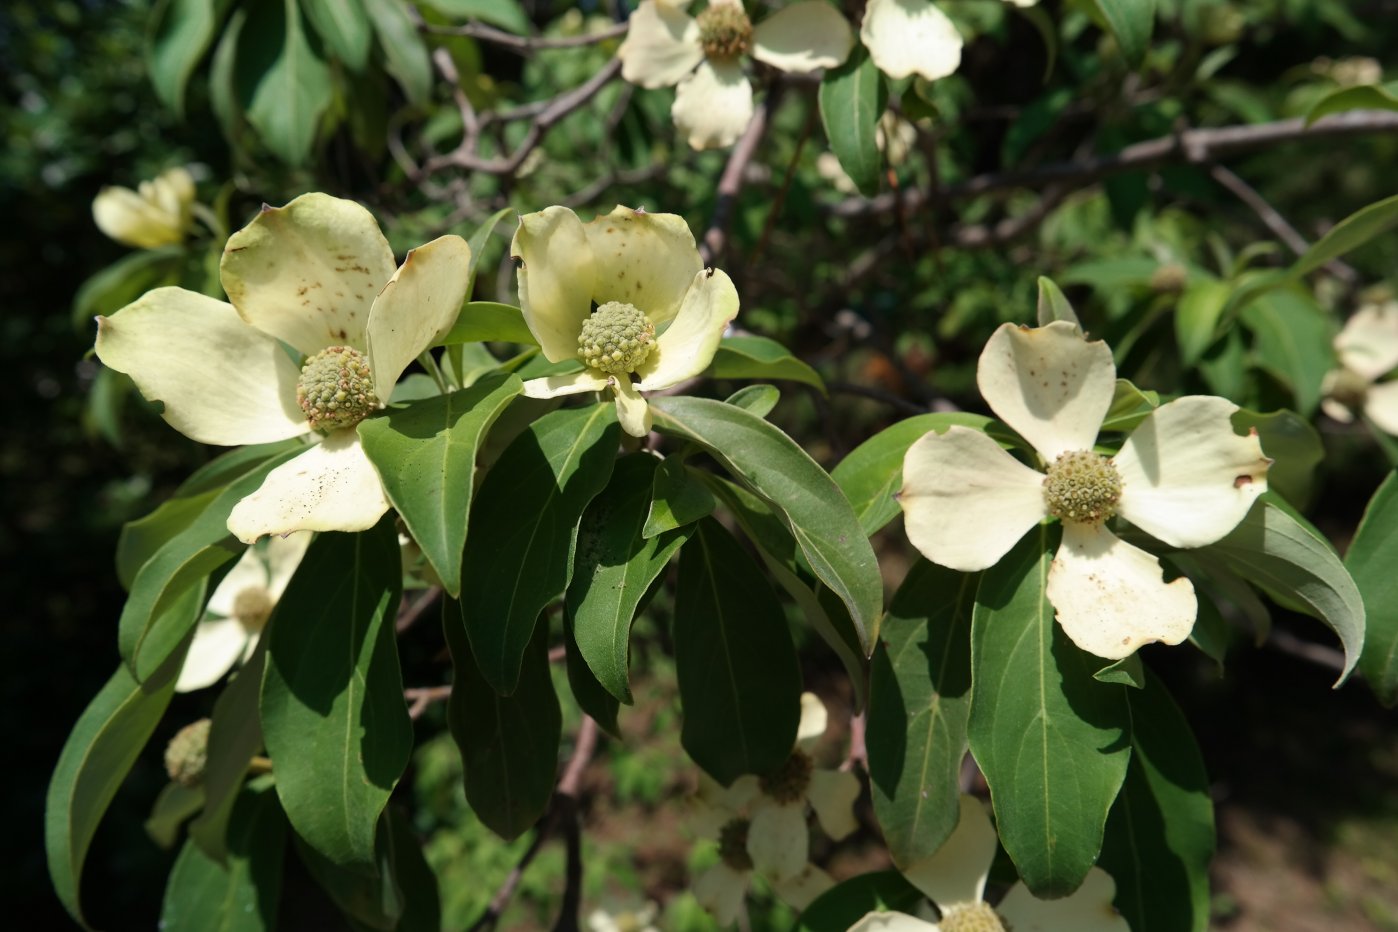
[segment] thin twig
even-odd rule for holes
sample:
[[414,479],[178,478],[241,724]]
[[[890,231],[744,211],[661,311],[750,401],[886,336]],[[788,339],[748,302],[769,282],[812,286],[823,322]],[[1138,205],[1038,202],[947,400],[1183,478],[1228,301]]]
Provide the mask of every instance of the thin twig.
[[1317,665],[1336,673],[1341,673],[1345,668],[1345,658],[1343,652],[1327,646],[1311,642],[1298,637],[1287,631],[1274,628],[1265,642],[1267,646],[1281,652]]
[[400,610],[395,626],[396,633],[402,634],[418,621],[421,616],[442,594],[441,586],[432,586],[427,589],[422,596],[410,604],[404,598],[404,603]]
[[625,35],[628,29],[628,22],[618,23],[596,32],[583,35],[558,37],[522,37],[479,23],[470,22],[459,26],[447,26],[424,23],[423,30],[436,35],[463,36],[480,39],[524,55],[540,50],[575,48],[596,44]]
[[416,720],[424,713],[431,703],[439,701],[445,701],[450,697],[452,689],[451,685],[441,685],[443,686],[410,688],[404,690],[404,698],[410,701],[409,713],[411,720]]
[[826,382],[827,389],[833,393],[856,395],[884,403],[906,414],[915,415],[928,413],[928,408],[890,392],[868,386],[845,382]]
[[583,869],[581,850],[581,828],[579,816],[579,800],[582,775],[594,753],[598,737],[598,724],[591,718],[584,715],[576,739],[573,752],[556,788],[554,803],[556,820],[563,832],[566,852],[566,884],[559,917],[554,927],[554,932],[577,932],[582,889]]
[[851,717],[850,724],[850,747],[846,758],[838,768],[842,771],[847,772],[851,771],[857,766],[867,767],[866,734],[866,715],[862,713]]
[[773,85],[768,91],[761,107],[756,110],[746,129],[733,148],[716,190],[716,200],[709,224],[701,239],[700,251],[705,264],[714,264],[721,256],[726,244],[728,224],[745,180],[746,171],[763,137],[779,96],[779,86]]

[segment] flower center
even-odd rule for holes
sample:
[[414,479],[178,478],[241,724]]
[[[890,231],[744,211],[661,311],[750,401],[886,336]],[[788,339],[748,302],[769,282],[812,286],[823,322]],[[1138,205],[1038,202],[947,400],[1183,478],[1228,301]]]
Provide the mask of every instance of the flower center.
[[167,746],[164,757],[167,772],[171,780],[187,787],[197,787],[202,781],[207,760],[207,746],[211,720],[204,718],[182,728],[171,740]]
[[373,412],[378,406],[372,375],[366,355],[348,346],[332,346],[307,358],[297,384],[297,399],[313,430],[327,432],[353,426]]
[[633,305],[617,302],[609,302],[600,306],[583,324],[578,337],[578,357],[588,366],[609,374],[620,374],[632,372],[648,358],[654,347],[655,327],[648,317]]
[[809,785],[814,763],[808,754],[797,748],[780,767],[760,777],[759,782],[763,792],[782,804],[794,803],[804,798]]
[[1120,475],[1110,460],[1089,451],[1075,451],[1061,454],[1049,468],[1043,484],[1043,493],[1049,513],[1061,520],[1091,525],[1099,525],[1115,515],[1122,488]]
[[235,596],[232,609],[233,616],[251,633],[261,632],[274,608],[274,603],[270,592],[263,586],[249,586],[239,591]]
[[737,871],[750,871],[754,866],[747,849],[747,842],[750,823],[748,819],[736,818],[726,823],[719,832],[719,852],[721,860],[729,867]]
[[983,902],[955,905],[945,911],[938,925],[942,932],[1013,932],[1007,922],[990,906]]
[[748,53],[750,49],[753,29],[750,20],[739,2],[721,2],[715,1],[696,17],[700,32],[700,41],[706,56],[711,59],[732,59]]

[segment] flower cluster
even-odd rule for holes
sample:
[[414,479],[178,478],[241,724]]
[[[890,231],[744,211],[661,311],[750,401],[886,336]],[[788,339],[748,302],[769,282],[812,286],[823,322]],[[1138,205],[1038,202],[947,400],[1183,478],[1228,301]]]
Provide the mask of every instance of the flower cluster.
[[1321,407],[1327,415],[1343,424],[1353,422],[1355,412],[1360,412],[1377,428],[1388,434],[1398,435],[1398,380],[1379,381],[1398,366],[1398,301],[1389,300],[1364,304],[1349,320],[1333,342],[1339,368],[1328,373],[1322,386],[1325,397]]
[[196,191],[193,177],[185,167],[177,167],[165,171],[154,179],[140,182],[136,190],[118,186],[104,186],[92,203],[93,218],[99,229],[110,238],[128,246],[145,249],[154,249],[181,243],[189,231]]
[[1108,521],[1118,515],[1172,548],[1196,548],[1215,542],[1235,528],[1265,487],[1269,464],[1255,432],[1240,437],[1229,422],[1238,407],[1222,398],[1189,395],[1163,405],[1145,417],[1114,456],[1096,453],[1096,439],[1113,399],[1117,374],[1110,349],[1102,341],[1088,342],[1077,325],[1061,321],[1033,329],[1005,324],[992,335],[979,359],[977,382],[990,408],[1036,450],[1044,471],[1022,464],[982,432],[959,426],[921,437],[907,451],[900,502],[909,539],[928,560],[961,571],[978,571],[996,564],[1029,529],[1049,516],[1060,519],[1064,534],[1047,579],[1047,595],[1065,632],[1080,648],[1104,658],[1121,659],[1150,641],[1178,644],[1190,634],[1197,616],[1196,595],[1186,576],[1165,583],[1157,557],[1115,536]]

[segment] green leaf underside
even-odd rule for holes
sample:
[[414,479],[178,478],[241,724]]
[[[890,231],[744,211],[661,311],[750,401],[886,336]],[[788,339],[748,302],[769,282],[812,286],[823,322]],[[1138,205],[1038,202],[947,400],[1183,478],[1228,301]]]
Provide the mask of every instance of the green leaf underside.
[[[187,596],[207,575],[242,553],[244,546],[227,531],[227,517],[239,500],[256,490],[271,470],[295,456],[299,448],[262,460],[230,482],[202,511],[147,558],[135,575],[118,624],[118,646],[122,656],[138,679],[143,680],[163,664],[196,623],[199,613],[197,604],[192,612],[181,614],[166,611],[177,600]],[[131,565],[140,556],[131,553],[123,562]]]
[[61,902],[72,918],[88,929],[79,901],[79,886],[83,865],[93,837],[114,795],[154,731],[170,701],[183,656],[182,650],[143,683],[137,682],[123,664],[87,706],[67,738],[48,785],[45,814],[45,846],[50,877]]
[[455,673],[447,710],[449,729],[462,754],[466,799],[483,823],[506,840],[516,838],[531,827],[545,811],[554,788],[562,726],[561,711],[549,671],[547,625],[539,625],[523,654],[516,690],[502,697],[482,675],[461,624],[458,606],[452,603],[444,611],[444,627]]
[[1215,559],[1266,594],[1279,605],[1315,617],[1331,628],[1339,637],[1345,652],[1345,665],[1336,685],[1343,683],[1359,660],[1365,645],[1365,605],[1359,589],[1341,561],[1328,544],[1264,495],[1257,501],[1239,526],[1218,542],[1196,551],[1194,557],[1205,562]]
[[970,626],[978,575],[955,572],[918,559],[892,601],[872,663],[866,741],[869,775],[875,812],[894,863],[906,866],[931,856],[953,831],[959,816],[959,782],[961,766],[968,747],[967,728],[971,697]]
[[218,698],[213,710],[203,784],[206,801],[203,812],[190,826],[189,835],[205,856],[221,863],[228,857],[227,829],[228,822],[251,761],[263,745],[259,709],[261,686],[266,667],[267,638],[260,638],[252,656]]
[[405,704],[393,624],[401,597],[401,562],[392,516],[386,516],[374,529],[356,534],[322,533],[313,542],[281,600],[267,633],[267,658],[261,693],[262,730],[277,778],[277,792],[297,835],[327,860],[347,870],[371,874],[375,869],[375,829],[378,819],[410,756],[414,735]]
[[683,717],[681,742],[692,760],[724,786],[743,774],[768,772],[785,761],[794,745],[800,714],[801,674],[782,608],[769,583],[737,541],[712,518],[704,518],[681,555],[673,625],[674,653]]
[[242,31],[233,68],[236,90],[248,120],[269,150],[284,162],[297,167],[307,162],[323,115],[333,99],[332,73],[309,41],[298,0],[267,1],[252,5]]
[[265,783],[261,789],[246,787],[238,793],[229,824],[228,855],[224,862],[211,858],[192,840],[186,842],[169,875],[159,927],[168,932],[260,932],[276,928],[277,908],[281,892],[286,820],[273,789]]
[[897,423],[871,437],[853,450],[836,466],[831,475],[849,500],[867,535],[872,535],[899,514],[900,509],[893,496],[901,488],[903,461],[908,448],[917,440],[930,431],[942,433],[955,424],[983,431],[992,420],[980,415],[958,412],[918,414]]
[[775,506],[816,576],[840,598],[847,608],[866,652],[871,649],[883,603],[883,584],[873,550],[857,518],[836,483],[784,432],[749,412],[708,398],[666,397],[651,401],[657,431],[701,445],[739,481]]
[[462,583],[462,562],[478,451],[489,428],[513,398],[522,391],[523,383],[514,374],[498,374],[484,377],[470,388],[430,398],[361,422],[358,429],[365,452],[380,475],[387,496],[451,596],[459,597]]
[[747,335],[726,338],[719,344],[708,374],[716,378],[778,380],[791,380],[812,386],[825,393],[824,381],[814,369],[794,356],[780,343],[763,337]]
[[166,784],[157,796],[150,815],[143,826],[148,836],[161,848],[171,849],[178,840],[183,826],[186,821],[200,811],[204,803],[204,794],[201,786],[189,787],[173,781]]
[[602,686],[617,699],[630,705],[632,699],[628,676],[630,629],[642,597],[689,536],[691,528],[675,529],[647,539],[643,535],[659,461],[648,453],[637,453],[618,460],[607,488],[591,502],[580,523],[573,578],[566,593],[565,608],[579,651]]
[[878,191],[882,156],[876,141],[877,126],[886,102],[886,91],[879,71],[863,46],[856,43],[847,60],[836,68],[827,70],[818,92],[819,110],[831,148],[845,172],[863,194],[871,196]]
[[1125,687],[1096,682],[1092,675],[1103,663],[1075,647],[1057,624],[1045,590],[1058,527],[1040,525],[981,577],[973,616],[971,644],[973,683],[968,731],[971,750],[990,787],[1000,838],[1030,890],[1040,897],[1064,896],[1076,889],[1099,855],[1107,813],[1124,780],[1130,755]]
[[1361,594],[1366,612],[1366,632],[1358,668],[1381,701],[1390,706],[1398,702],[1398,573],[1394,573],[1398,565],[1398,472],[1393,472],[1385,479],[1370,501],[1345,558],[1345,564]]
[[540,417],[512,442],[486,475],[472,509],[465,562],[481,585],[465,585],[460,606],[473,654],[485,678],[498,693],[510,694],[518,681],[521,659],[543,608],[566,591],[571,578],[579,522],[585,508],[606,484],[614,465],[619,433],[611,402],[581,408],[563,409]]
[[1128,693],[1132,725],[1132,755],[1124,785],[1108,819],[1100,866],[1113,876],[1117,887],[1116,905],[1134,932],[1201,932],[1208,928],[1210,902],[1208,870],[1215,844],[1213,810],[1203,758],[1188,724],[1159,679],[1146,671],[1143,688]]
[[894,911],[914,913],[917,907],[926,897],[897,871],[889,870],[855,876],[838,884],[813,901],[800,915],[794,932],[845,932],[868,913],[878,911]]

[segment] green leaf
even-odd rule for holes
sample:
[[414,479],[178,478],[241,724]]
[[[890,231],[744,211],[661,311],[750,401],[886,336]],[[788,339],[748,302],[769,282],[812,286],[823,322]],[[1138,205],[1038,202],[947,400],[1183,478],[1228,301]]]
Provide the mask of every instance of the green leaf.
[[712,513],[717,504],[714,496],[703,483],[693,478],[685,465],[683,456],[675,455],[663,460],[656,470],[652,490],[652,500],[641,535],[648,539],[694,522]]
[[365,453],[378,471],[386,494],[451,597],[459,597],[462,583],[462,565],[478,450],[486,433],[512,399],[522,391],[523,383],[513,374],[495,374],[483,378],[469,388],[419,401],[406,407],[389,410],[386,416],[364,420],[357,427]]
[[739,389],[725,399],[725,403],[743,408],[760,417],[765,417],[773,410],[780,399],[780,391],[771,384],[759,383],[745,386]]
[[1390,83],[1386,85],[1365,85],[1339,88],[1327,94],[1314,104],[1307,113],[1305,121],[1307,127],[1326,116],[1353,110],[1369,110],[1398,111],[1398,83]]
[[457,614],[449,607],[444,616],[444,627],[453,662],[453,683],[447,709],[449,729],[462,754],[466,799],[483,824],[508,841],[528,830],[546,810],[555,783],[562,726],[561,711],[551,678],[548,658],[547,625],[538,625],[522,656],[516,687],[509,696],[501,696],[481,673]]
[[1134,67],[1140,67],[1148,50],[1155,17],[1155,0],[1093,0],[1094,5],[1107,22],[1126,60]]
[[255,491],[272,469],[296,455],[299,448],[262,460],[232,481],[197,517],[157,549],[142,565],[134,577],[119,621],[118,644],[122,657],[139,680],[144,680],[172,654],[199,618],[199,604],[185,614],[167,611],[174,602],[188,596],[212,572],[237,557],[246,548],[227,531],[227,517],[239,500]]
[[875,812],[894,863],[906,867],[933,854],[949,836],[959,819],[959,775],[967,749],[967,724],[971,699],[970,624],[978,576],[949,570],[919,559],[893,598],[872,663],[866,740],[867,763]]
[[[479,267],[496,228],[502,222],[516,214],[515,208],[507,207],[499,210],[484,221],[468,239],[468,245],[470,249],[470,258],[468,268],[467,306],[474,302],[468,301],[473,293]],[[534,343],[532,336],[527,342]]]
[[853,450],[836,466],[831,475],[850,501],[866,535],[872,535],[901,512],[893,496],[901,487],[903,461],[909,446],[930,431],[945,433],[952,425],[961,425],[984,431],[991,419],[980,415],[958,412],[917,415],[897,423],[871,437]]
[[228,0],[162,0],[152,13],[146,47],[146,65],[153,86],[160,100],[178,113],[183,115],[185,90],[191,74],[208,49],[229,6]]
[[1214,279],[1192,279],[1180,297],[1174,317],[1174,329],[1182,364],[1189,367],[1196,364],[1216,338],[1218,326],[1234,287],[1229,283]]
[[533,30],[532,23],[522,7],[516,0],[425,0],[425,4],[452,18],[475,19],[502,28],[519,35],[529,35]]
[[80,907],[79,886],[83,865],[94,833],[119,787],[149,739],[171,699],[183,656],[182,650],[143,683],[137,682],[123,664],[86,708],[66,740],[48,786],[45,816],[45,843],[49,872],[56,892],[66,911],[85,928],[89,928]]
[[1093,675],[1098,682],[1127,686],[1137,690],[1144,687],[1144,668],[1138,653],[1133,653],[1127,657],[1100,668]]
[[210,109],[218,121],[226,139],[235,143],[240,140],[244,126],[242,105],[237,77],[237,57],[248,15],[246,9],[234,9],[227,22],[211,60],[208,85]]
[[1364,648],[1366,619],[1364,602],[1359,589],[1329,543],[1269,499],[1270,492],[1259,499],[1236,529],[1219,541],[1192,553],[1202,563],[1217,560],[1266,594],[1279,605],[1315,617],[1327,625],[1340,637],[1345,653],[1345,665],[1336,685],[1343,683],[1358,662]]
[[565,666],[570,689],[580,710],[595,720],[604,731],[616,737],[620,737],[618,718],[620,701],[605,689],[580,653],[571,621],[565,614],[564,623]]
[[537,345],[537,341],[529,330],[518,307],[497,302],[483,301],[472,301],[466,303],[452,328],[434,344],[446,346],[465,343],[486,342],[505,342],[530,345]]
[[298,836],[327,860],[347,870],[372,873],[376,868],[374,827],[411,754],[413,733],[404,699],[393,624],[401,597],[401,560],[391,514],[371,530],[355,534],[332,532],[317,535],[280,601],[267,631],[267,665],[261,689],[261,719],[266,745],[275,769],[277,793]]
[[210,857],[191,840],[185,844],[169,875],[159,927],[168,932],[261,932],[275,928],[281,890],[286,821],[274,791],[266,783],[260,790],[249,786],[238,793],[229,827],[229,855],[225,864]]
[[725,786],[741,775],[767,773],[785,762],[795,744],[800,714],[801,674],[782,607],[769,583],[737,541],[712,518],[704,518],[681,556],[673,623],[674,655],[683,716],[681,743],[692,760]]
[[1305,275],[1331,260],[1337,258],[1386,233],[1398,225],[1398,194],[1360,209],[1334,226],[1305,252],[1290,269],[1289,274],[1293,279]]
[[628,704],[633,701],[628,678],[630,631],[638,606],[648,589],[689,536],[691,528],[676,529],[648,538],[643,535],[659,461],[650,453],[637,453],[617,460],[608,487],[589,504],[579,526],[573,577],[566,594],[565,610],[581,655],[600,683],[612,696]]
[[1092,678],[1102,661],[1076,648],[1059,627],[1046,593],[1047,577],[1056,543],[1053,526],[1039,525],[995,566],[983,572],[972,620],[971,650],[973,679],[969,731],[970,748],[990,787],[1000,838],[1030,890],[1039,897],[1065,896],[1075,890],[1097,858],[1108,812],[1124,780],[1129,758],[1129,718],[1124,687],[1100,683]]
[[253,758],[263,746],[259,707],[262,682],[266,667],[267,638],[260,638],[253,655],[218,697],[212,713],[203,783],[205,802],[203,813],[190,825],[189,837],[209,859],[222,863],[228,858],[228,822]]
[[301,0],[303,10],[319,37],[335,56],[352,71],[359,72],[365,68],[372,44],[371,27],[360,0]]
[[90,276],[79,287],[73,298],[72,307],[74,326],[86,330],[95,316],[114,314],[146,292],[160,286],[175,284],[178,279],[180,264],[184,256],[184,248],[172,246],[156,249],[134,251]]
[[875,138],[878,122],[886,104],[887,92],[880,73],[864,47],[856,43],[844,64],[826,71],[818,92],[819,110],[830,146],[845,172],[863,194],[871,196],[878,192],[882,157]]
[[882,577],[868,539],[836,483],[785,433],[748,411],[710,399],[668,396],[651,401],[656,430],[702,446],[735,477],[776,507],[816,576],[845,603],[866,652],[871,649],[883,603]]
[[1112,402],[1104,418],[1100,431],[1131,431],[1159,406],[1160,400],[1157,392],[1141,390],[1128,380],[1120,378],[1116,380]]
[[144,823],[145,832],[157,846],[166,849],[172,848],[178,839],[183,823],[200,811],[204,803],[204,792],[201,786],[189,787],[174,781],[166,784],[157,796],[150,815]]
[[728,337],[720,343],[708,372],[714,378],[781,380],[797,381],[812,386],[825,393],[824,382],[815,370],[795,357],[780,343],[763,337],[747,335]]
[[240,39],[233,76],[246,117],[270,151],[285,163],[299,167],[307,162],[324,114],[333,99],[332,72],[307,39],[298,0],[265,0],[252,6]]
[[292,836],[298,856],[315,881],[347,918],[355,932],[368,929],[378,932],[396,932],[406,909],[403,892],[397,881],[394,865],[394,843],[388,827],[388,811],[378,817],[374,840],[372,870],[353,869],[334,863],[312,847],[297,833]]
[[895,911],[913,913],[926,897],[897,871],[889,870],[855,876],[838,884],[817,898],[800,914],[794,932],[846,932],[868,913],[876,911]]
[[1187,722],[1158,678],[1148,672],[1143,689],[1128,693],[1132,724],[1132,756],[1123,788],[1109,816],[1100,864],[1117,882],[1116,904],[1134,932],[1201,932],[1208,928],[1210,902],[1208,870],[1214,848],[1213,809],[1203,759]]
[[1268,488],[1286,499],[1297,508],[1305,508],[1310,503],[1314,484],[1314,470],[1324,458],[1324,448],[1319,434],[1306,419],[1291,411],[1283,409],[1267,414],[1241,409],[1230,418],[1233,427],[1239,434],[1255,428],[1265,454],[1275,460],[1267,472]]
[[1309,416],[1320,402],[1322,378],[1336,365],[1331,343],[1333,335],[1331,323],[1309,295],[1289,289],[1272,291],[1259,297],[1242,309],[1240,319],[1255,337],[1254,351],[1261,367],[1291,389],[1296,401],[1297,410],[1304,416]]
[[385,812],[387,833],[391,844],[394,878],[400,888],[404,905],[397,927],[397,932],[439,932],[442,928],[440,891],[435,873],[426,859],[421,842],[416,836],[409,820],[397,807],[391,806]]
[[384,68],[400,85],[411,104],[426,104],[430,99],[432,87],[432,69],[427,48],[401,0],[362,0],[375,31],[385,59]]
[[1075,311],[1059,287],[1049,278],[1041,276],[1037,279],[1038,289],[1037,321],[1040,328],[1056,321],[1066,321],[1081,328],[1081,323]]
[[465,561],[473,577],[485,583],[464,588],[460,607],[473,653],[484,677],[498,693],[507,695],[515,689],[522,658],[543,608],[566,591],[571,579],[580,518],[587,505],[605,486],[614,466],[619,430],[611,402],[556,411],[537,419],[511,443],[484,479],[472,509]]
[[1360,671],[1381,701],[1390,707],[1398,703],[1398,573],[1394,573],[1398,565],[1398,471],[1387,477],[1370,500],[1345,558],[1345,564],[1361,594],[1366,612],[1367,628],[1359,665]]

